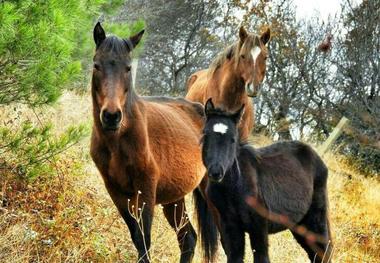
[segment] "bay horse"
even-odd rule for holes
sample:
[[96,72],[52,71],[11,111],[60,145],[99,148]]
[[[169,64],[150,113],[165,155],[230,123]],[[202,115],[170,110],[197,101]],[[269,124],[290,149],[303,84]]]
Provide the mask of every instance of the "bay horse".
[[122,217],[129,228],[132,240],[138,252],[139,262],[150,262],[149,250],[151,243],[150,234],[155,204],[162,204],[165,217],[176,232],[181,252],[180,262],[190,262],[193,257],[197,236],[186,215],[184,196],[196,188],[204,176],[205,170],[202,162],[199,141],[203,124],[204,111],[201,104],[180,99],[161,97],[141,97],[133,90],[131,71],[131,51],[136,47],[143,35],[144,31],[125,39],[114,36],[106,36],[105,32],[100,23],[97,23],[93,32],[96,49],[93,61],[92,86],[91,88],[94,122],[91,141],[91,156],[101,174],[108,192]]
[[[328,202],[326,185],[328,175],[328,171],[322,160],[312,148],[302,142],[294,141],[287,141],[275,143],[269,146],[256,149],[243,141],[239,140],[238,125],[243,113],[244,105],[238,110],[234,112],[227,112],[215,107],[210,98],[205,105],[206,121],[203,132],[202,145],[202,158],[208,174],[208,184],[206,188],[206,195],[209,200],[216,208],[219,213],[221,240],[229,262],[243,262],[245,242],[244,233],[249,235],[255,263],[269,263],[268,250],[268,234],[276,233],[289,228],[297,241],[307,253],[311,262],[328,262],[331,254],[330,233],[328,215]],[[274,221],[274,215],[278,215],[279,220]]]
[[261,36],[247,32],[242,26],[239,31],[239,39],[233,44],[228,47],[216,57],[208,69],[199,71],[190,76],[187,83],[187,93],[186,98],[192,101],[196,101],[205,104],[206,100],[212,97],[216,106],[223,105],[227,111],[235,111],[240,108],[242,104],[246,104],[246,109],[244,113],[242,121],[239,128],[241,138],[247,139],[253,128],[254,124],[254,115],[253,106],[248,97],[255,97],[265,76],[266,70],[266,60],[268,55],[268,51],[266,46],[270,39],[270,29],[268,28]]

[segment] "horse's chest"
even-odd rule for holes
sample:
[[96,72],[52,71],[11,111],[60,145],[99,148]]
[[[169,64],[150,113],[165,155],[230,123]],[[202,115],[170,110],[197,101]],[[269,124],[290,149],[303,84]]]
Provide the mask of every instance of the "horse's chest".
[[128,163],[127,155],[119,154],[121,153],[115,154],[111,153],[108,161],[107,170],[106,174],[102,174],[106,177],[105,179],[110,182],[114,185],[116,185],[121,189],[126,192],[134,192],[133,186],[134,184],[134,175],[136,172]]
[[208,196],[216,208],[218,209],[219,213],[224,214],[229,217],[233,218],[237,218],[239,217],[239,213],[241,206],[241,202],[238,197],[239,193],[231,189],[221,186],[213,186],[208,188]]
[[112,155],[109,161],[108,169],[108,173],[111,178],[117,178],[126,177],[125,171],[126,169],[126,160],[122,157],[119,155]]
[[252,224],[251,219],[252,210],[246,201],[247,197],[251,195],[243,191],[239,191],[236,189],[230,189],[219,186],[214,187],[210,187],[208,190],[208,196],[220,214],[222,219],[225,223],[229,223],[238,224],[246,230],[250,229]]

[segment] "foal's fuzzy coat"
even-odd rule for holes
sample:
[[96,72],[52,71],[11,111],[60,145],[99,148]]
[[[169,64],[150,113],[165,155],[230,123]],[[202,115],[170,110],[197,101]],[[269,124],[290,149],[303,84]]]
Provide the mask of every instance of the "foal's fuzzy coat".
[[[217,208],[222,244],[228,258],[228,262],[243,262],[244,252],[244,232],[249,234],[255,262],[269,262],[268,251],[268,234],[275,233],[287,229],[283,224],[269,220],[272,214],[282,215],[282,221],[304,226],[307,230],[316,234],[316,242],[311,242],[292,227],[291,230],[298,243],[304,248],[312,262],[328,262],[331,250],[331,245],[326,245],[331,238],[327,214],[328,204],[326,186],[328,171],[320,157],[306,144],[296,141],[279,142],[266,147],[255,149],[246,143],[239,143],[237,128],[243,110],[230,114],[214,108],[210,99],[206,104],[206,113],[207,119],[204,130],[202,152],[203,161],[207,169],[209,178],[206,192],[208,200]],[[227,131],[222,133],[214,129],[215,125],[225,125]]]

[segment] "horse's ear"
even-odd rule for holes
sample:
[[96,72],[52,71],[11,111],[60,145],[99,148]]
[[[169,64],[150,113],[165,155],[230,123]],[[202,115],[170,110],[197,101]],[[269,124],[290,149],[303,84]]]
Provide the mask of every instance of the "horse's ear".
[[270,29],[271,28],[267,28],[265,32],[261,34],[260,38],[261,42],[265,45],[269,42],[271,34]]
[[130,37],[129,39],[133,46],[134,49],[139,43],[145,31],[144,29],[142,30],[138,33],[135,35]]
[[100,48],[99,47],[106,37],[106,36],[105,32],[100,23],[101,22],[97,22],[97,23],[94,28],[93,33],[94,40],[96,45],[96,48]]
[[238,123],[239,123],[244,113],[245,108],[245,104],[243,104],[239,110],[235,112],[232,116],[235,122]]
[[247,38],[248,34],[244,27],[242,26],[241,25],[239,32],[239,36],[241,43],[244,43],[245,39]]
[[206,103],[205,106],[205,111],[206,117],[210,112],[211,111],[215,109],[214,105],[212,101],[212,98],[209,98]]

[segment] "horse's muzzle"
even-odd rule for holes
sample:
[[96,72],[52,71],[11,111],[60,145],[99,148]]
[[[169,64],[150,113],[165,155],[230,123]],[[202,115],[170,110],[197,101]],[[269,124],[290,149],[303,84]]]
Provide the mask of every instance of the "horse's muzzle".
[[121,111],[117,111],[112,113],[107,111],[103,111],[100,117],[103,129],[110,131],[114,131],[118,129],[119,129],[121,122],[122,118],[122,114]]
[[224,172],[222,167],[221,166],[213,165],[208,168],[208,169],[207,173],[209,178],[211,181],[219,183],[223,180],[224,176]]
[[251,97],[257,97],[260,87],[260,83],[259,85],[255,87],[252,81],[251,83],[247,83],[245,86],[246,91],[248,96]]

